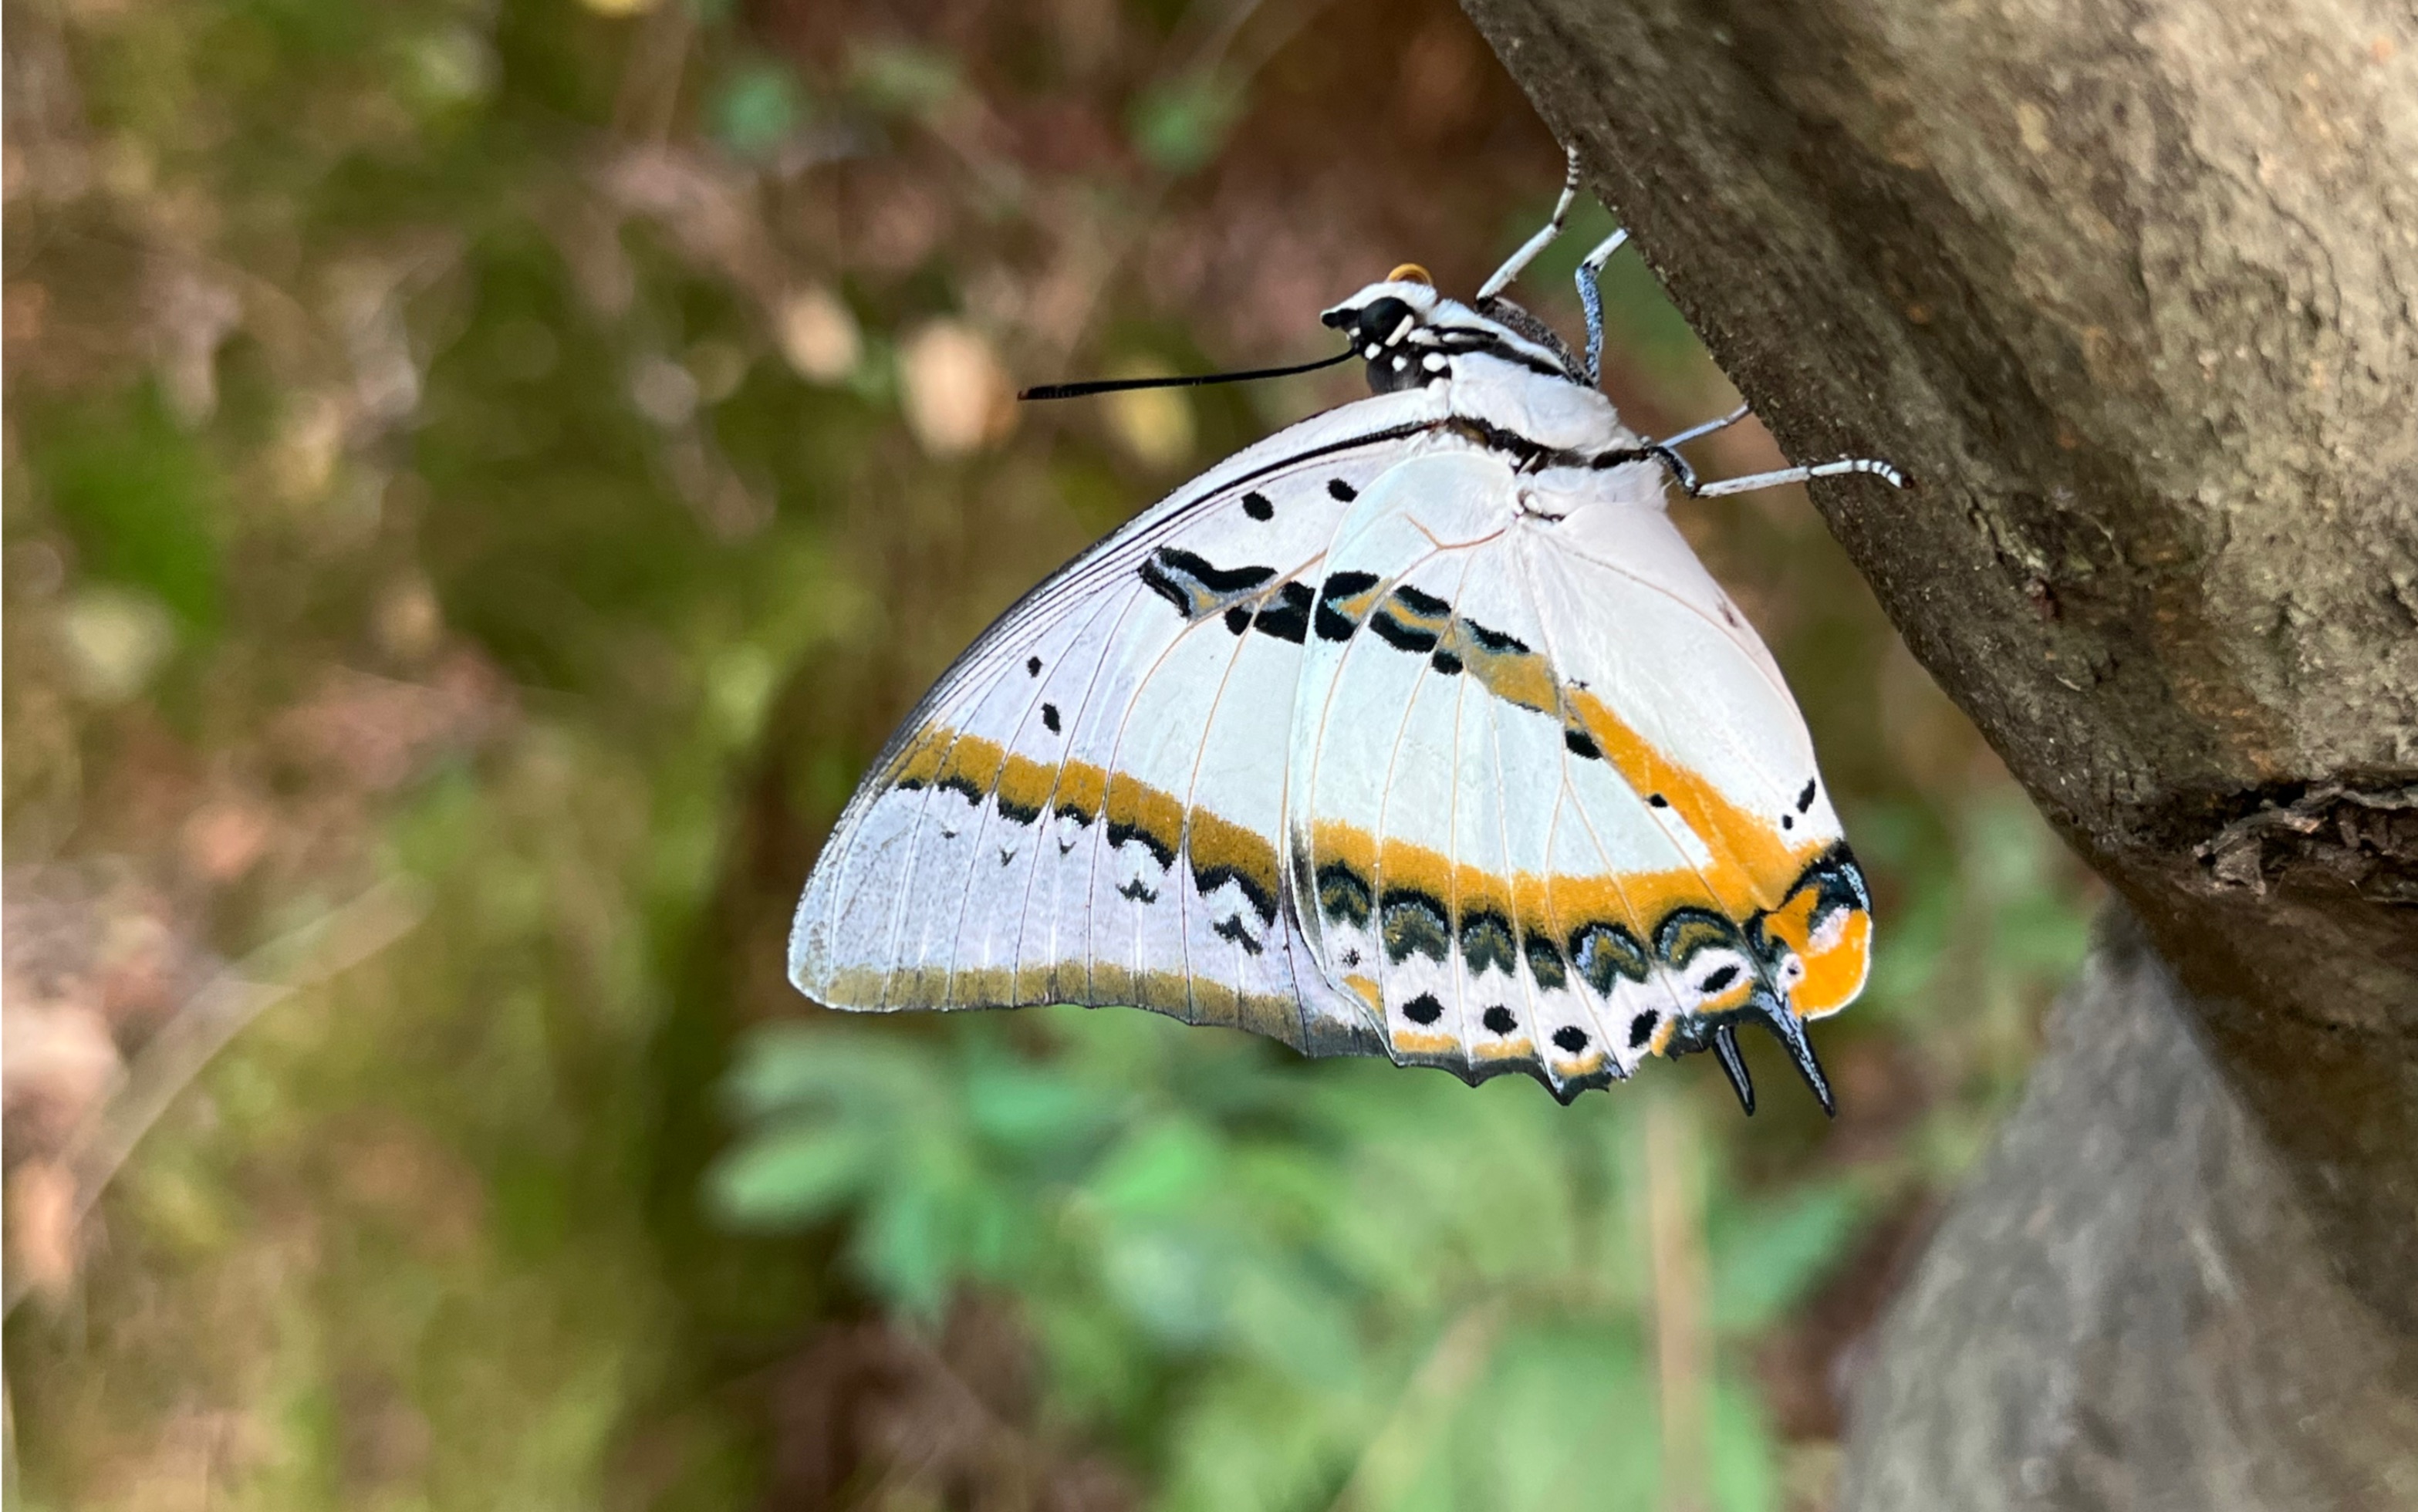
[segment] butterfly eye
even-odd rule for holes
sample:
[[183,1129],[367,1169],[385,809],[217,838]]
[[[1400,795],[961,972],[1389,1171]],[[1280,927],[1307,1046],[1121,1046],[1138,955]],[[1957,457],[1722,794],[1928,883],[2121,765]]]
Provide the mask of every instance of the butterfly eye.
[[1393,345],[1417,325],[1409,305],[1398,298],[1387,297],[1373,301],[1358,313],[1355,322],[1357,342],[1382,347]]

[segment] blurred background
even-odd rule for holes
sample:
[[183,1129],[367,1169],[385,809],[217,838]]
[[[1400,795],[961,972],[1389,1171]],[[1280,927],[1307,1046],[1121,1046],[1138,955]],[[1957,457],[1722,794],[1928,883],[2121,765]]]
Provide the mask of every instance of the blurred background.
[[[1545,214],[1560,154],[1472,28],[1445,0],[10,0],[6,8],[6,1095],[8,1490],[23,1507],[1823,1508],[1860,1336],[2033,1057],[2043,1008],[2080,957],[2090,886],[1895,638],[1798,491],[1679,507],[1682,523],[1785,664],[1878,897],[1879,956],[1868,998],[1819,1035],[1843,1107],[1829,1123],[1760,1039],[1750,1046],[1766,1107],[1750,1123],[1704,1059],[1562,1109],[1538,1087],[1297,1059],[1278,1046],[1123,1011],[844,1021],[799,1000],[782,978],[788,909],[862,766],[929,679],[1016,593],[1197,468],[1357,389],[1346,374],[1018,408],[1019,383],[1295,361],[1331,349],[1315,312],[1405,259],[1463,295]],[[1735,399],[1633,253],[1609,273],[1615,399],[1649,434],[1720,414]],[[1574,331],[1573,263],[1612,222],[1595,207],[1515,294]],[[1778,465],[1768,438],[1743,424],[1697,453],[1717,473]]]

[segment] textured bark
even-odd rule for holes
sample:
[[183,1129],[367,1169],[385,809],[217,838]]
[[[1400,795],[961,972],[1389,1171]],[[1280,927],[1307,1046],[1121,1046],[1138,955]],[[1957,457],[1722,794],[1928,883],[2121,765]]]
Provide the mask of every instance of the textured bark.
[[2283,1164],[2226,1087],[2189,1028],[2195,1008],[2131,920],[2118,915],[2056,1019],[2052,1048],[1993,1153],[1944,1222],[1938,1242],[1892,1309],[1859,1392],[1844,1506],[1927,1512],[2088,1506],[2154,1512],[2418,1507],[2418,1403],[2396,1379],[2395,1340],[2335,1275]]
[[[2135,1092],[2171,1113],[2055,1118],[2012,1139],[1936,1243],[1863,1405],[1853,1481],[1870,1505],[1975,1505],[1974,1475],[2033,1505],[2122,1504],[2163,1485],[2219,1486],[2225,1425],[2264,1401],[2418,1392],[2418,23],[2407,5],[2365,1],[2007,0],[1467,0],[1469,9],[1738,385],[1792,455],[1882,454],[1917,477],[1903,495],[1858,481],[1814,496],[1921,661],[1976,722],[2045,813],[2122,894],[2173,985],[2133,952],[2100,959],[2044,1068],[2035,1108],[2085,1085],[2120,1043],[2149,1058]],[[2051,1388],[2045,1361],[2136,1360],[2148,1329],[2164,1341],[2167,1375],[2128,1365],[2076,1411],[2107,1475],[2038,1469],[1973,1425],[1962,1449],[1933,1441],[1941,1414]],[[2120,1306],[2094,1274],[2147,1286],[2195,1245],[2303,1234],[2238,1272],[2279,1279],[2227,1306],[2231,1346],[2185,1349],[2191,1318]],[[2418,1447],[2349,1430],[2305,1448],[2331,1470],[2174,1504],[2364,1505],[2409,1468]],[[2186,1150],[2228,1151],[2265,1175],[2141,1187]],[[2157,1190],[2165,1227],[2091,1226],[2093,1191]],[[2338,1359],[2360,1382],[2304,1380],[2327,1362],[2288,1341],[2305,1332],[2371,1343]],[[2068,1309],[2043,1320],[1976,1278],[2066,1286]],[[2119,1030],[2161,1004],[2172,1055]],[[1916,1361],[1934,1372],[1932,1396],[1897,1385]],[[2194,1418],[2174,1399],[2188,1386],[2217,1406]],[[2185,1033],[2215,1075],[2183,1074]],[[2202,1480],[2157,1478],[2189,1462]]]

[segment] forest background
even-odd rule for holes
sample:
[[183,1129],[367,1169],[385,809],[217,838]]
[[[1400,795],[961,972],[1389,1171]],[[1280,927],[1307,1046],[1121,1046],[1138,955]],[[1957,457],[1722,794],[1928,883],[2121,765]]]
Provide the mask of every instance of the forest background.
[[[1020,383],[1293,361],[1328,349],[1316,310],[1405,259],[1465,292],[1544,215],[1561,155],[1468,22],[1446,3],[393,4],[27,0],[6,10],[7,1372],[11,1504],[45,1506],[1826,1507],[1859,1344],[1937,1207],[2020,1087],[2048,999],[2080,959],[2095,890],[1903,647],[1798,492],[1680,506],[1678,518],[1786,667],[1878,901],[1879,963],[1866,1001],[1821,1032],[1843,1112],[1829,1123],[1759,1043],[1765,1108],[1749,1123],[1704,1061],[1562,1110],[1538,1088],[1328,1061],[1132,1013],[842,1021],[805,1005],[781,977],[786,917],[824,829],[896,717],[991,616],[1048,569],[1222,452],[1357,390],[1354,376],[1019,408]],[[1668,434],[1737,402],[1642,266],[1612,266],[1610,391],[1635,427]],[[1567,331],[1574,259],[1612,222],[1597,206],[1515,293]],[[1750,424],[1696,449],[1709,472],[1778,465]]]

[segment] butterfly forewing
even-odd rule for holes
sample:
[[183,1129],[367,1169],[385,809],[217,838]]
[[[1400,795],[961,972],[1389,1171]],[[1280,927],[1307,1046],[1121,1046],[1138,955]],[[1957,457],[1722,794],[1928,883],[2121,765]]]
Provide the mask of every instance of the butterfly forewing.
[[1285,909],[1278,837],[1293,694],[1320,565],[1351,502],[1427,423],[1416,393],[1370,400],[1324,415],[1240,454],[1094,548],[1004,615],[919,706],[841,818],[802,900],[790,944],[792,979],[819,1001],[850,1008],[975,1007],[1049,1001],[1139,1004],[1195,1021],[1239,1024],[1308,1049],[1370,1048],[1369,1029],[1315,970]]

